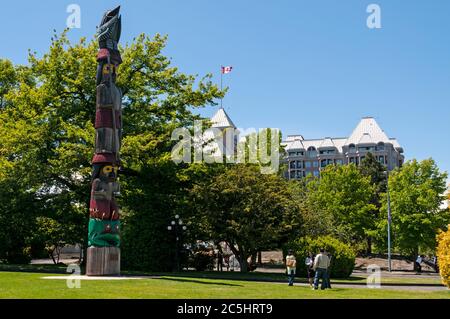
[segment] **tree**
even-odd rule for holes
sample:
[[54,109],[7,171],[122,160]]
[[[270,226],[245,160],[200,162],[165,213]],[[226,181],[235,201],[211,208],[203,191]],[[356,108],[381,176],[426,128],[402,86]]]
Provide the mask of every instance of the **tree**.
[[[316,238],[333,234],[334,224],[334,219],[330,212],[329,212],[321,208],[315,200],[313,195],[318,186],[317,179],[310,174],[306,178],[291,181],[290,185],[294,199],[299,206],[302,223],[302,229],[301,236],[308,236],[312,238]],[[296,240],[299,238],[293,238]]]
[[224,172],[215,176],[210,180],[194,186],[191,192],[192,204],[196,212],[195,217],[209,235],[209,239],[226,242],[240,263],[241,271],[245,272],[249,270],[248,258],[261,250],[279,247],[290,238],[299,234],[301,224],[298,204],[295,200],[288,181],[277,175],[261,174],[259,167],[253,165],[237,164],[227,168]]
[[[401,169],[397,169],[390,174],[389,179],[389,189],[391,201],[392,223],[392,230],[394,237],[394,244],[402,252],[414,258],[419,252],[419,250],[435,250],[436,243],[435,239],[439,229],[444,229],[450,221],[450,216],[448,211],[443,211],[440,207],[443,201],[446,188],[446,183],[447,173],[441,173],[433,159],[429,159],[418,162],[416,159],[406,162]],[[383,236],[386,232],[387,220],[387,203],[384,198],[382,207],[383,217],[379,223],[379,227]]]
[[329,221],[328,224],[332,224],[332,229],[329,230],[330,233],[347,242],[356,242],[367,237],[369,233],[375,226],[373,219],[370,214],[376,207],[370,203],[374,190],[374,187],[371,182],[369,177],[364,177],[354,164],[339,166],[329,165],[321,173],[320,179],[315,179],[308,184],[308,204],[312,211],[316,211]]
[[[371,211],[370,214],[373,219],[374,224],[376,224],[377,220],[380,216],[381,200],[382,196],[385,196],[386,192],[387,178],[387,168],[383,165],[369,152],[367,154],[359,167],[360,172],[364,176],[370,177],[370,181],[374,187],[374,191],[370,200],[370,203],[374,205],[374,210]],[[367,254],[372,254],[372,237],[376,234],[376,230],[371,231],[367,231]]]
[[0,60],[0,109],[1,109],[6,106],[5,105],[5,100],[4,98],[7,92],[8,93],[17,83],[17,74],[16,70],[11,62],[7,60],[1,59]]
[[442,281],[446,286],[450,288],[450,226],[449,224],[446,232],[441,232],[437,237],[438,242],[437,253],[438,262],[440,275],[441,275]]
[[[70,235],[82,244],[86,243],[90,177],[94,140],[96,55],[98,44],[81,39],[78,44],[71,44],[64,33],[60,36],[54,36],[49,51],[41,57],[31,52],[28,66],[13,66],[10,62],[2,60],[0,64],[0,128],[0,208],[0,226],[5,225],[1,233],[6,238],[14,238],[16,229],[20,229],[20,239],[4,252],[4,256],[11,256],[11,250],[16,252],[25,249],[37,226],[37,217],[49,217],[59,223],[70,223],[77,233]],[[171,161],[170,152],[174,143],[170,138],[173,129],[189,125],[201,117],[192,113],[193,109],[215,104],[215,100],[224,95],[211,81],[211,74],[199,79],[195,76],[180,73],[162,53],[167,38],[157,35],[152,39],[145,35],[141,35],[121,49],[123,60],[117,82],[123,93],[123,103],[124,135],[121,156],[123,169],[120,176],[123,192],[120,203],[123,213],[123,262],[129,267],[160,267],[151,259],[155,256],[162,260],[170,260],[170,242],[167,237],[166,226],[191,184],[188,165],[176,165]]]

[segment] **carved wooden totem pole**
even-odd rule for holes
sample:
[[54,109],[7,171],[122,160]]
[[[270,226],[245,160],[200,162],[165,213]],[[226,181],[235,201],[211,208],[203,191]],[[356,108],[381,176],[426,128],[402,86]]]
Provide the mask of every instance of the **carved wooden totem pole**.
[[122,61],[118,47],[121,31],[121,18],[119,14],[120,6],[116,9],[106,12],[99,27],[98,33],[99,49],[97,57],[98,64],[97,75],[96,112],[95,127],[96,132],[95,145],[95,154],[92,160],[93,171],[91,192],[86,274],[90,276],[107,275],[120,275],[120,232],[119,209],[115,199],[120,190],[117,180],[120,163],[119,153],[121,145],[122,115],[122,93],[115,85],[118,67]]

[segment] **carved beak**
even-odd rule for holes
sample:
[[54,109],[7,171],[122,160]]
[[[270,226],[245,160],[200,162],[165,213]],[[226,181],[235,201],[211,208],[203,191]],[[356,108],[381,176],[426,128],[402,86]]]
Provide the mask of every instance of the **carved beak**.
[[119,14],[120,10],[120,4],[119,6],[112,10],[107,13],[107,17],[111,18],[110,19]]

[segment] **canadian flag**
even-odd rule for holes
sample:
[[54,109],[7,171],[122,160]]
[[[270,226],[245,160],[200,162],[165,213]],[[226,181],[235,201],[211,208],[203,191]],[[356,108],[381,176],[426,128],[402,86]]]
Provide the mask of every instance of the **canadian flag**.
[[226,74],[231,72],[233,67],[231,66],[222,66],[221,68],[222,74]]

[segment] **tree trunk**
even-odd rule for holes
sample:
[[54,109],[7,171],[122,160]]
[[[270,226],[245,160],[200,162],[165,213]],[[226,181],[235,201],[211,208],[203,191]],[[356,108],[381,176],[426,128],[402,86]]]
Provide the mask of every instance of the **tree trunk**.
[[238,259],[240,266],[241,273],[247,273],[249,270],[247,258],[248,260],[248,258],[245,254],[241,253]]
[[235,245],[230,242],[227,242],[228,245],[230,249],[233,253],[236,259],[237,259],[240,266],[240,272],[248,272],[248,264],[247,260],[248,256],[245,252],[244,248],[238,246],[238,250],[235,246]]
[[372,253],[372,239],[369,235],[369,237],[367,237],[367,249],[366,253],[369,257]]
[[54,250],[56,249],[52,249],[49,253],[50,256],[53,261],[53,262],[56,266],[57,263],[54,257]]
[[258,265],[262,266],[262,253],[260,250],[258,253]]
[[56,248],[57,259],[57,263],[58,265],[60,261],[61,251],[62,247],[58,245]]
[[419,252],[419,250],[417,246],[414,250],[412,258],[413,264],[413,271],[414,271],[418,270],[416,266],[416,260],[418,256]]
[[248,259],[248,255],[244,247],[239,247],[239,251],[237,257],[238,257],[238,261],[240,265],[240,269],[242,273],[245,273],[249,271]]

